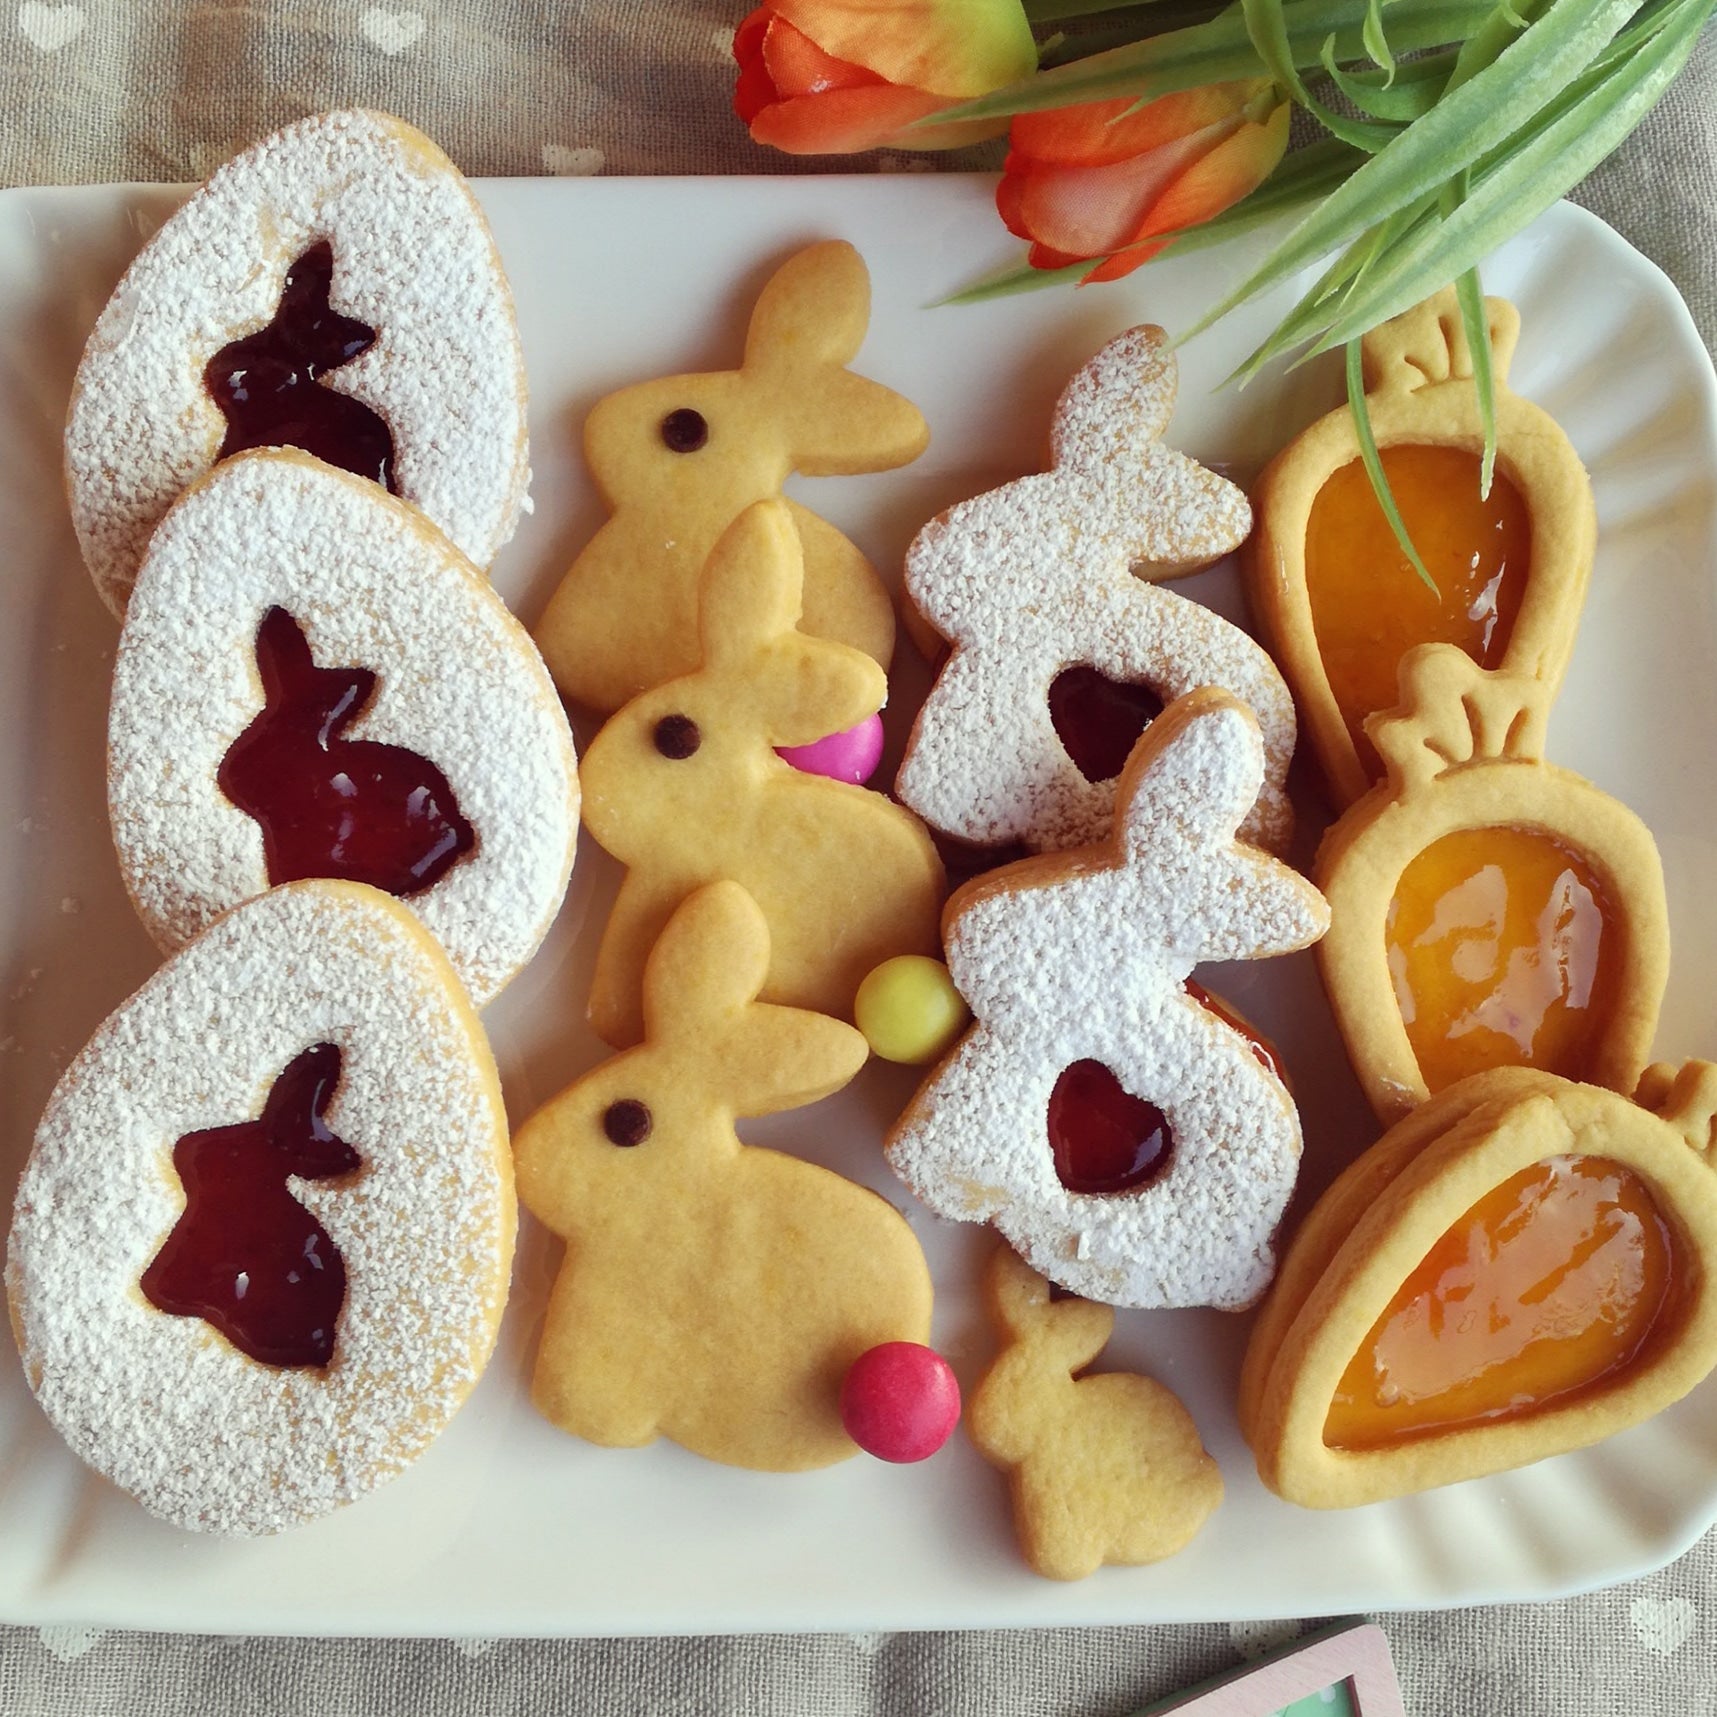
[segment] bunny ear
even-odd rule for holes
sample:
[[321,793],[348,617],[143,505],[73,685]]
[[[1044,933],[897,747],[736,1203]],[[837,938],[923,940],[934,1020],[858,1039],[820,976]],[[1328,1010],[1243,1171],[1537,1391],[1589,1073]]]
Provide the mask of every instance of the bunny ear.
[[1051,428],[1052,459],[1055,466],[1099,467],[1117,459],[1133,463],[1162,435],[1170,422],[1178,389],[1178,369],[1163,328],[1141,325],[1113,339],[1075,375],[1059,399]]
[[786,502],[766,499],[746,508],[719,538],[706,563],[700,582],[700,630],[705,668],[745,672],[756,655],[781,636],[795,631],[802,611],[803,551]]
[[748,689],[772,747],[799,747],[848,730],[877,713],[886,701],[888,681],[882,668],[863,652],[841,644],[795,633],[779,639],[754,660]]
[[1072,1374],[1089,1364],[1101,1351],[1113,1330],[1113,1312],[1107,1307],[1075,1297],[1057,1300],[1053,1286],[1004,1243],[991,1260],[988,1278],[989,1297],[996,1322],[1014,1344],[1035,1349],[1039,1356]]
[[770,958],[770,938],[764,913],[741,884],[725,880],[709,884],[688,896],[676,909],[651,950],[645,966],[643,998],[647,1040],[655,1041],[720,1031],[755,998],[766,980]]
[[870,1055],[864,1035],[842,1021],[807,1010],[769,1004],[753,1004],[745,1008],[723,1039],[720,1055],[710,1057],[710,1065],[719,1070],[720,1087],[737,1116],[758,1116],[812,1103],[848,1084]]
[[1159,849],[1166,839],[1178,845],[1191,842],[1204,847],[1232,842],[1235,830],[1254,804],[1264,781],[1265,763],[1261,733],[1254,713],[1230,692],[1208,685],[1181,696],[1151,722],[1136,744],[1118,783],[1116,828],[1128,854],[1139,855]]
[[856,355],[869,327],[870,283],[867,268],[855,248],[842,240],[813,245],[789,258],[768,281],[754,307],[746,341],[744,368],[748,371],[799,375],[816,368],[840,369]]

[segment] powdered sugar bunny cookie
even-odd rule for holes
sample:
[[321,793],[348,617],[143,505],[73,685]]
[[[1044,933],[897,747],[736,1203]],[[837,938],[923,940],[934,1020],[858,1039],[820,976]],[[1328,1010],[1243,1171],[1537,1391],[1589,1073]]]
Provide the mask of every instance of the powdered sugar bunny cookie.
[[773,948],[764,999],[849,1017],[858,985],[879,962],[901,953],[933,954],[946,883],[929,835],[911,814],[879,793],[792,767],[775,753],[848,728],[881,707],[887,680],[875,662],[855,649],[800,633],[801,545],[784,502],[771,500],[748,507],[718,542],[702,583],[699,667],[634,699],[610,719],[588,748],[582,767],[587,825],[598,842],[628,869],[599,947],[588,1008],[594,1030],[616,1048],[636,1043],[643,1029],[639,990],[648,953],[681,900],[706,882],[740,881],[766,914]]
[[927,1080],[890,1134],[886,1152],[897,1174],[940,1215],[993,1223],[1039,1272],[1081,1296],[1120,1305],[1244,1307],[1258,1297],[1271,1277],[1273,1236],[1297,1177],[1301,1132],[1292,1098],[1243,1033],[1185,991],[1184,982],[1199,961],[1260,958],[1304,947],[1325,933],[1329,914],[1319,893],[1283,864],[1233,839],[1264,778],[1264,746],[1251,713],[1228,693],[1207,687],[1177,700],[1147,729],[1122,774],[1112,835],[1098,847],[1032,858],[990,873],[955,893],[943,917],[950,972],[978,1022]]
[[[583,433],[586,459],[613,514],[579,555],[555,593],[535,631],[545,659],[567,698],[605,712],[696,665],[699,578],[716,541],[747,505],[779,496],[789,474],[832,475],[888,470],[916,459],[929,441],[923,417],[907,399],[847,369],[869,327],[870,286],[864,263],[852,245],[834,240],[801,250],[778,269],[756,300],[740,369],[645,380],[607,396],[593,408]],[[893,648],[894,614],[888,592],[862,552],[834,527],[802,505],[787,502],[805,554],[803,630],[860,649],[886,667]]]
[[444,155],[420,132],[384,114],[345,110],[309,118],[262,140],[223,166],[160,230],[131,265],[96,324],[78,371],[66,430],[66,467],[73,522],[100,595],[116,615],[122,612],[150,532],[179,492],[217,460],[245,448],[289,444],[373,479],[421,509],[476,565],[486,568],[513,532],[528,480],[524,372],[510,296],[487,226],[466,184]]
[[231,912],[171,960],[98,1029],[61,1078],[42,1118],[18,1191],[4,1278],[25,1372],[44,1410],[79,1456],[165,1520],[188,1530],[256,1537],[317,1518],[370,1492],[417,1458],[450,1419],[486,1366],[506,1297],[516,1222],[506,1120],[496,1069],[480,1024],[444,955],[408,910],[377,891],[348,883],[310,882],[280,888]]
[[922,529],[907,555],[906,590],[920,613],[955,645],[915,723],[895,788],[902,800],[943,833],[987,846],[1019,842],[1039,851],[1079,846],[1107,833],[1121,767],[1145,723],[1169,701],[1203,684],[1221,685],[1255,710],[1265,746],[1265,783],[1241,830],[1246,839],[1280,851],[1292,831],[1284,780],[1295,742],[1295,717],[1289,691],[1263,648],[1219,615],[1150,582],[1196,570],[1236,548],[1250,530],[1251,514],[1241,490],[1160,443],[1174,404],[1178,371],[1161,329],[1142,326],[1114,339],[1076,375],[1058,402],[1051,433],[1052,468],[954,506]]
[[479,1005],[491,999],[533,954],[563,898],[577,845],[579,794],[574,746],[563,709],[530,639],[475,568],[416,512],[370,484],[294,451],[276,450],[227,459],[182,496],[155,534],[132,596],[116,662],[109,728],[109,799],[115,843],[128,891],[162,947],[176,948],[233,905],[284,881],[319,875],[366,882],[403,898],[444,947]]
[[639,1446],[663,1434],[713,1461],[783,1472],[824,1466],[858,1452],[840,1417],[841,1381],[858,1357],[881,1344],[927,1340],[932,1287],[920,1246],[898,1211],[872,1192],[793,1156],[740,1143],[733,1120],[809,1104],[846,1084],[866,1059],[865,1041],[853,1028],[818,1014],[756,1001],[770,966],[769,930],[760,909],[735,882],[718,882],[693,893],[673,915],[648,959],[643,1044],[600,1065],[542,1108],[521,1129],[516,1144],[521,1196],[529,1209],[571,1243],[549,1303],[532,1389],[541,1411],[563,1428],[608,1446]]

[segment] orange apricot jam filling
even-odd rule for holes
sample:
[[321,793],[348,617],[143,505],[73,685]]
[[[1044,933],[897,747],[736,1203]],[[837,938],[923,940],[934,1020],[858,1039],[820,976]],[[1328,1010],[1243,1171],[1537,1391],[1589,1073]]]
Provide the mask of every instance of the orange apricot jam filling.
[[1405,527],[1438,588],[1432,593],[1403,554],[1358,458],[1334,472],[1315,496],[1308,520],[1304,563],[1314,634],[1336,703],[1367,771],[1375,778],[1382,772],[1363,727],[1365,717],[1398,704],[1397,664],[1409,648],[1427,642],[1455,643],[1488,670],[1502,661],[1530,571],[1531,522],[1520,492],[1498,471],[1488,498],[1480,499],[1480,458],[1465,449],[1407,444],[1382,449],[1382,465]]
[[1557,1156],[1530,1166],[1493,1189],[1444,1234],[1395,1295],[1347,1367],[1334,1396],[1323,1434],[1329,1447],[1357,1451],[1385,1448],[1414,1437],[1474,1424],[1511,1420],[1578,1395],[1628,1367],[1645,1346],[1668,1301],[1678,1262],[1670,1232],[1645,1182],[1630,1169],[1604,1158]]
[[1421,1074],[1431,1094],[1470,1074],[1502,1065],[1531,1066],[1576,1080],[1585,1078],[1614,999],[1620,940],[1605,889],[1582,853],[1547,832],[1525,828],[1492,827],[1453,831],[1430,844],[1406,866],[1391,901],[1385,925],[1386,952],[1394,993]]

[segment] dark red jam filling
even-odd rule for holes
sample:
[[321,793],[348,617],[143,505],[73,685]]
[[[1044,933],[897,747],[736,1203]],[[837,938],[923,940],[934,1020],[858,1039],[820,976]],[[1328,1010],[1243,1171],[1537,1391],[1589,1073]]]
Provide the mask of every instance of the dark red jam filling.
[[143,1294],[162,1312],[204,1319],[251,1359],[275,1367],[323,1367],[331,1360],[346,1286],[343,1260],[322,1225],[287,1189],[287,1176],[320,1181],[347,1174],[361,1166],[356,1152],[329,1129],[322,1118],[340,1080],[341,1051],[324,1042],[301,1052],[275,1080],[259,1119],[184,1135],[174,1147],[173,1160],[185,1193],[186,1209],[140,1280]]
[[267,326],[221,348],[204,368],[205,387],[228,421],[218,459],[253,448],[291,446],[394,491],[392,434],[383,418],[361,402],[321,384],[321,378],[367,351],[377,338],[375,329],[331,309],[330,294],[334,265],[331,245],[324,240],[303,253],[288,271],[275,317]]
[[1067,754],[1087,781],[1098,783],[1118,778],[1136,741],[1164,707],[1163,701],[1146,685],[1111,680],[1089,664],[1079,664],[1063,669],[1049,686],[1048,701],[1052,724]]
[[1047,1128],[1057,1176],[1067,1190],[1082,1194],[1109,1194],[1129,1191],[1161,1176],[1167,1169],[1175,1142],[1165,1115],[1153,1104],[1130,1094],[1105,1064],[1088,1058],[1071,1064],[1058,1077],[1047,1104]]
[[217,771],[218,784],[229,800],[261,826],[270,885],[312,877],[360,881],[402,897],[429,888],[477,844],[445,776],[432,762],[405,747],[338,737],[370,700],[377,676],[369,669],[316,667],[302,630],[288,610],[270,608],[257,634],[256,657],[266,699],[264,709],[230,747]]

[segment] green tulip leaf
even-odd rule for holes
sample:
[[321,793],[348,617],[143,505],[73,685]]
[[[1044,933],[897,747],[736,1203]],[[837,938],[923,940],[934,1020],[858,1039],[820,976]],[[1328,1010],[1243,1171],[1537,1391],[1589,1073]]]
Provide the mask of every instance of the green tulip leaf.
[[1346,351],[1346,381],[1349,406],[1363,463],[1375,496],[1398,543],[1414,569],[1434,596],[1440,598],[1438,586],[1425,565],[1406,528],[1384,471],[1372,427],[1364,388],[1361,343],[1356,339],[1348,344]]

